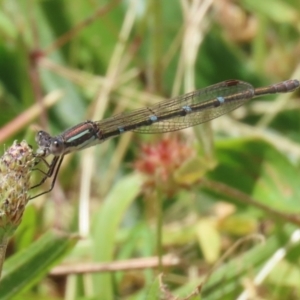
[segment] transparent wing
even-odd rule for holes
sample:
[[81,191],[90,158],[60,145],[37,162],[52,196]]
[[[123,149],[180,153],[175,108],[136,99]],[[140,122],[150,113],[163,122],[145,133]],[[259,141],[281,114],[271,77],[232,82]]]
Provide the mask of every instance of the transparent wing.
[[[104,120],[97,122],[98,126],[104,134],[115,131],[119,129],[120,133],[127,131],[133,131],[141,133],[161,133],[179,130],[185,128],[194,126],[198,124],[203,123],[218,117],[231,111],[242,105],[254,96],[254,88],[248,83],[236,80],[228,80],[223,82],[165,101],[160,102],[154,105],[133,111],[128,113],[120,114]],[[215,105],[218,98],[224,98],[225,102],[218,106]],[[183,108],[189,108],[189,112],[184,116],[179,115],[183,110]],[[233,97],[232,101],[226,101],[226,96],[239,95],[238,97]],[[149,120],[157,120],[150,123]]]

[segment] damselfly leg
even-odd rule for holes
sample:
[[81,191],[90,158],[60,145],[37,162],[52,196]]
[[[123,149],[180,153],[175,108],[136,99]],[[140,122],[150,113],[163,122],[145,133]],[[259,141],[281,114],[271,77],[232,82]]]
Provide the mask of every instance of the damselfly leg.
[[52,178],[51,185],[50,183],[50,188],[42,192],[31,197],[30,198],[29,200],[31,200],[49,192],[53,190],[58,173],[60,167],[64,157],[63,155],[61,156],[54,156],[50,164],[47,161],[44,157],[39,157],[39,161],[37,163],[38,165],[41,161],[42,162],[46,165],[47,169],[47,171],[43,171],[42,169],[38,168],[34,168],[33,171],[38,171],[42,173],[43,175],[42,179],[36,184],[30,187],[30,189],[34,189],[42,185],[48,178]]

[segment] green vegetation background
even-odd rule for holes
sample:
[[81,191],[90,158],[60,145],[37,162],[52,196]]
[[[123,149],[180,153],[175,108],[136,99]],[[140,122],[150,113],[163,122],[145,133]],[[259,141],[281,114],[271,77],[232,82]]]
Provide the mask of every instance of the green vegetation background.
[[[31,201],[27,208],[21,225],[10,243],[0,285],[0,299],[173,299],[172,295],[188,299],[245,299],[245,292],[266,299],[300,299],[299,245],[297,237],[298,217],[300,210],[300,134],[299,92],[291,94],[267,96],[251,101],[235,112],[193,129],[162,136],[127,134],[90,149],[65,157],[54,191]],[[296,0],[186,1],[131,0],[123,1],[66,0],[30,1],[3,0],[0,6],[0,140],[3,145],[10,145],[15,139],[28,141],[36,149],[34,135],[40,127],[54,135],[86,119],[98,120],[229,79],[244,80],[257,87],[292,78],[300,79],[300,2]],[[163,268],[154,258],[157,254],[162,258]],[[33,172],[33,181],[38,180],[39,172]],[[63,263],[59,277],[55,268]],[[277,262],[277,253],[285,253]],[[99,272],[90,273],[94,266]],[[197,288],[201,296],[195,296]],[[74,275],[77,270],[84,274]],[[104,272],[112,267],[113,272]]]

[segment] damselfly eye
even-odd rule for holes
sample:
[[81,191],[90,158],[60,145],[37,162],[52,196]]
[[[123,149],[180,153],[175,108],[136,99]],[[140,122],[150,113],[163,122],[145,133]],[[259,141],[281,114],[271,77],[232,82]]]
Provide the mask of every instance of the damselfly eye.
[[59,148],[59,142],[58,141],[54,141],[53,144],[56,148]]
[[53,140],[50,146],[50,153],[52,153],[54,155],[58,155],[62,154],[63,150],[64,150],[64,146],[63,142],[58,139],[53,139]]

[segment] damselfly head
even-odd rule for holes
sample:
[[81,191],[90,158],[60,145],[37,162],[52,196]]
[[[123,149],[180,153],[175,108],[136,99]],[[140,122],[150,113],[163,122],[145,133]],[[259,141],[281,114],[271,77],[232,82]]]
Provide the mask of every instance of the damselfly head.
[[39,146],[40,147],[42,148],[46,147],[50,147],[51,142],[52,138],[47,132],[43,131],[39,131],[36,135],[35,139]]
[[52,138],[47,132],[43,131],[39,131],[36,135],[35,139],[39,147],[36,152],[36,156],[40,156],[44,157],[48,155],[49,155],[49,151],[52,139]]

